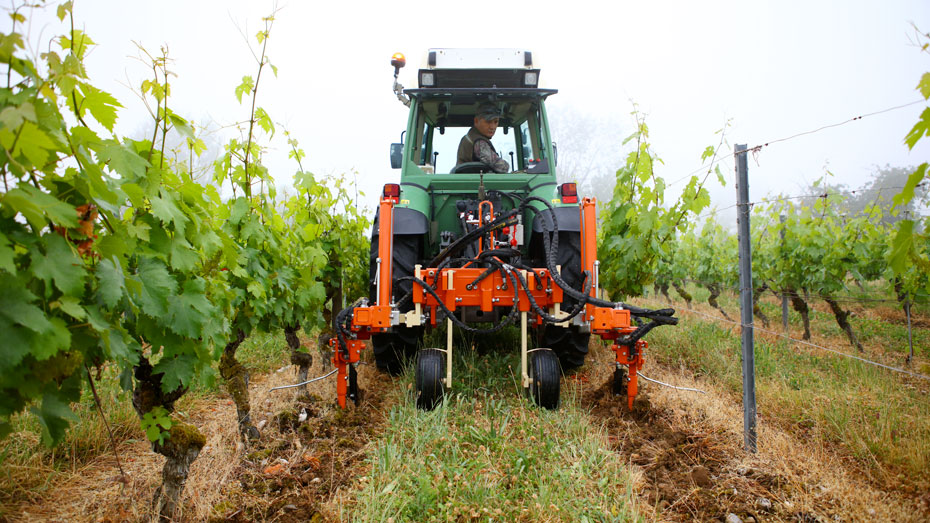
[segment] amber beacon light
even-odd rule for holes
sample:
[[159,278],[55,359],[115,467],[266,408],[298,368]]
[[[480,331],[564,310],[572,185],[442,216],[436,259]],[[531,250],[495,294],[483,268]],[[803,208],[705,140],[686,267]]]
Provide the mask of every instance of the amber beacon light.
[[391,65],[397,70],[405,66],[406,62],[405,56],[400,52],[393,54],[391,61]]

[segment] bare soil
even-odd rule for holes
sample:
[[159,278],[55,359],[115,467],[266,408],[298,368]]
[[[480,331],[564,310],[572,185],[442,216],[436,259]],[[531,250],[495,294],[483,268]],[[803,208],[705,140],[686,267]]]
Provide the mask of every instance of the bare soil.
[[[227,509],[211,517],[211,521],[316,521],[329,520],[327,506],[339,489],[347,487],[365,474],[366,445],[382,430],[385,395],[364,392],[359,406],[350,405],[346,410],[335,408],[318,396],[302,398],[290,407],[275,414],[271,426],[265,426],[266,435],[250,449],[235,474],[239,484],[227,492],[228,496],[222,503]],[[391,379],[377,372],[369,372],[364,383],[370,390],[385,387]]]
[[604,364],[588,365],[586,380],[592,384],[583,393],[584,403],[592,406],[591,417],[607,429],[614,451],[633,467],[634,487],[642,514],[655,521],[724,521],[732,514],[744,522],[761,521],[930,521],[930,501],[926,493],[899,490],[891,483],[878,482],[867,475],[859,462],[843,454],[842,449],[814,447],[804,430],[792,432],[771,424],[761,415],[758,421],[759,452],[752,455],[743,449],[742,408],[712,383],[696,379],[686,369],[670,369],[653,362],[647,363],[645,370],[650,377],[681,386],[702,389],[706,394],[679,391],[640,381],[640,392],[631,411],[626,408],[626,397],[615,396],[612,391],[612,372],[608,372],[610,351],[592,346],[592,358]]
[[771,500],[784,498],[792,486],[788,479],[760,470],[732,467],[732,445],[721,431],[690,431],[673,428],[663,409],[652,404],[647,393],[638,395],[632,412],[618,404],[618,399],[613,396],[609,382],[587,396],[594,405],[592,416],[605,422],[612,435],[613,449],[625,460],[636,466],[643,479],[639,492],[641,502],[646,505],[657,519],[672,521],[700,521],[723,520],[732,512],[745,521],[760,521],[768,518],[813,521],[804,511],[794,512],[784,504],[773,506]]
[[[333,511],[332,497],[365,474],[366,444],[381,431],[383,413],[389,411],[391,379],[376,371],[370,364],[359,369],[363,400],[343,411],[335,406],[334,377],[310,385],[310,396],[300,397],[292,390],[269,392],[271,387],[295,382],[291,366],[266,375],[253,375],[250,388],[253,421],[261,428],[261,440],[245,445],[237,435],[235,406],[223,393],[199,398],[186,398],[178,407],[179,414],[206,434],[208,442],[193,465],[183,497],[184,521],[328,521],[340,518]],[[113,454],[101,455],[86,466],[63,477],[45,493],[6,509],[7,521],[94,521],[101,522],[152,521],[154,516],[150,501],[160,481],[163,458],[153,453],[147,441],[127,440],[120,445],[120,454],[127,477],[120,479]],[[322,375],[326,370],[316,361],[310,375]]]

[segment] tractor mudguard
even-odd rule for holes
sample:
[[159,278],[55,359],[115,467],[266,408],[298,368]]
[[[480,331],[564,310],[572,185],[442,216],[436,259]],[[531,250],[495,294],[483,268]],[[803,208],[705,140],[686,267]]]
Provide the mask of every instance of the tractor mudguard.
[[[528,240],[529,244],[529,253],[532,258],[544,264],[543,258],[544,246],[542,235],[545,226],[551,229],[552,225],[548,212],[537,212],[533,220],[532,231]],[[567,233],[571,233],[580,234],[581,229],[580,222],[580,215],[577,206],[566,206],[564,207],[554,207],[554,209],[561,238]]]
[[[428,230],[429,223],[426,215],[419,211],[414,209],[399,207],[394,207],[393,230],[394,235],[425,235]],[[371,236],[373,239],[379,235],[379,220],[380,208],[376,213],[374,220]],[[578,217],[576,209],[575,215],[576,221]],[[559,221],[561,229],[561,217],[559,217]]]
[[[580,232],[581,228],[579,210],[577,206],[554,207],[554,209],[559,231],[562,232]],[[544,229],[543,222],[547,226],[551,228],[551,222],[548,212],[538,212],[533,220],[533,234],[542,233]]]

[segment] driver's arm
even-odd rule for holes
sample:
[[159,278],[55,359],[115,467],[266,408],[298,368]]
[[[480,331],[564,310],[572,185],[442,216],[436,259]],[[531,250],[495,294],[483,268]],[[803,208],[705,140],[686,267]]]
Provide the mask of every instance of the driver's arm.
[[493,149],[489,142],[482,140],[477,140],[474,147],[476,157],[483,163],[489,166],[495,173],[507,173],[510,171],[510,167],[509,163],[498,155]]

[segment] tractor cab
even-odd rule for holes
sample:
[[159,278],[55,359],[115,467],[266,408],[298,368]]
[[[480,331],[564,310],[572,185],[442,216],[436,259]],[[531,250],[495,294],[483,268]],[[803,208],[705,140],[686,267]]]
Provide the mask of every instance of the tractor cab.
[[507,49],[430,49],[427,54],[426,63],[418,72],[418,89],[404,89],[395,81],[395,93],[410,109],[405,143],[392,144],[392,167],[402,169],[402,181],[409,176],[444,174],[476,174],[492,172],[481,164],[462,164],[457,161],[459,142],[472,126],[477,108],[482,104],[490,102],[497,107],[501,115],[498,128],[491,141],[500,157],[510,163],[510,174],[554,174],[555,154],[548,131],[544,103],[545,99],[558,91],[538,88],[540,70],[533,65],[532,52]]

